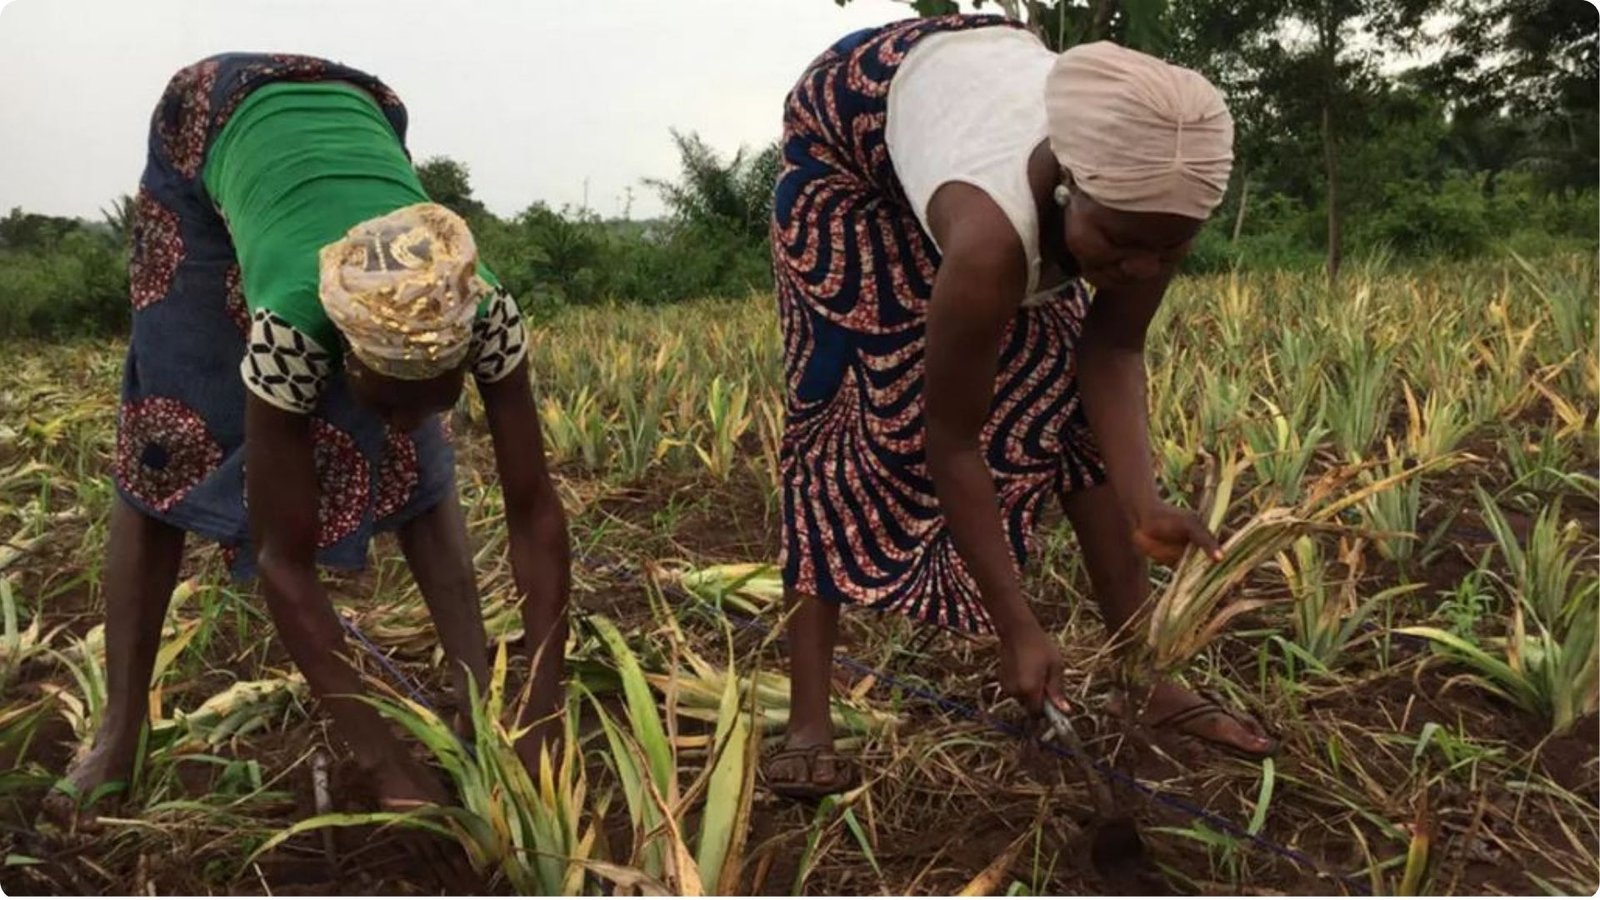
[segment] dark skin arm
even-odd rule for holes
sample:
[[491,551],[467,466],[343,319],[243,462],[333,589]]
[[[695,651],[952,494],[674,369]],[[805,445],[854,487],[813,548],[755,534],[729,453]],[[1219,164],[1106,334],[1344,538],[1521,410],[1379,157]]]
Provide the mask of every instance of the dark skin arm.
[[510,373],[496,382],[478,384],[491,434],[505,505],[510,555],[515,582],[521,596],[527,654],[535,660],[530,704],[523,723],[543,722],[519,744],[519,751],[532,772],[536,774],[540,741],[551,741],[558,735],[552,728],[563,698],[564,650],[567,633],[566,611],[570,589],[570,547],[565,516],[546,464],[540,422],[528,374],[526,359]]
[[1163,298],[1170,274],[1139,282],[1100,289],[1086,319],[1078,350],[1078,379],[1084,409],[1104,461],[1108,482],[1134,525],[1134,541],[1142,553],[1163,564],[1174,564],[1191,543],[1217,558],[1220,554],[1216,540],[1195,515],[1162,502],[1157,494],[1150,446],[1144,349],[1147,330]]
[[1002,642],[1001,687],[1034,710],[1048,697],[1060,704],[1061,656],[1028,608],[1003,529],[994,482],[979,438],[992,402],[1001,341],[1008,323],[1014,318],[1026,288],[1024,250],[1001,209],[977,188],[957,182],[940,187],[929,206],[930,225],[943,251],[928,310],[925,365],[927,466],[957,551],[977,582],[981,599]]
[[[1035,710],[1048,698],[1060,704],[1061,655],[1027,608],[1006,540],[980,435],[991,406],[1000,342],[1027,289],[1024,249],[1004,213],[979,188],[954,182],[937,191],[929,206],[929,224],[944,253],[927,314],[926,382],[927,465],[957,550],[973,575],[1002,643],[1001,682],[1007,692]],[[1191,543],[1217,556],[1216,541],[1195,515],[1160,502],[1156,489],[1149,443],[1143,351],[1146,332],[1164,294],[1171,270],[1162,266],[1149,277],[1099,290],[1079,342],[1078,375],[1086,411],[1107,468],[1108,480],[1134,527],[1133,538],[1140,551],[1162,563],[1173,563]]]
[[246,419],[247,450],[246,484],[251,530],[263,589],[273,620],[293,660],[332,719],[336,733],[349,746],[359,766],[375,778],[380,798],[389,803],[445,800],[442,787],[417,766],[374,708],[356,698],[364,692],[360,676],[344,659],[346,648],[340,623],[315,569],[316,539],[318,531],[318,488],[310,417],[283,411],[252,395],[247,398]]

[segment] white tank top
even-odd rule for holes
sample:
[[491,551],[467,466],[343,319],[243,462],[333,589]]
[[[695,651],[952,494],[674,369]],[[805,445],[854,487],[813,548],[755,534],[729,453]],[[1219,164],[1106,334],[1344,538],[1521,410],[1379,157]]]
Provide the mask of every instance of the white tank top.
[[926,210],[935,192],[945,183],[964,182],[979,188],[999,206],[1017,232],[1025,252],[1028,275],[1025,303],[1041,302],[1050,292],[1039,293],[1040,261],[1038,209],[1028,181],[1028,160],[1036,146],[1047,136],[1043,86],[1057,56],[1025,29],[1006,27],[987,27],[928,36],[914,45],[891,80],[887,103],[886,140],[891,162],[919,222],[931,236]]

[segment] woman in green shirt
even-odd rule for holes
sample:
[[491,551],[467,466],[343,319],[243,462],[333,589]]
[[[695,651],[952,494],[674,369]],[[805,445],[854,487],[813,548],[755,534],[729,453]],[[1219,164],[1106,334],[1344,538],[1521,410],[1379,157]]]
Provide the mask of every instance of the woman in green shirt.
[[[173,76],[152,118],[149,153],[138,196],[130,272],[133,325],[118,423],[115,483],[105,580],[108,703],[93,749],[67,773],[72,792],[83,798],[130,776],[148,713],[147,693],[166,607],[178,576],[187,532],[221,543],[237,577],[257,575],[283,643],[385,805],[445,800],[442,785],[418,765],[367,703],[317,566],[360,568],[372,533],[393,528],[436,626],[462,704],[469,676],[482,684],[488,673],[487,643],[442,414],[453,408],[470,374],[483,399],[504,495],[511,561],[523,603],[527,651],[537,661],[531,716],[552,716],[558,708],[570,563],[564,515],[548,474],[526,358],[526,337],[516,305],[477,258],[470,232],[457,216],[429,202],[403,146],[406,112],[393,92],[372,76],[324,60],[288,55],[227,54],[200,61]],[[537,730],[522,747],[526,759],[535,759]]]

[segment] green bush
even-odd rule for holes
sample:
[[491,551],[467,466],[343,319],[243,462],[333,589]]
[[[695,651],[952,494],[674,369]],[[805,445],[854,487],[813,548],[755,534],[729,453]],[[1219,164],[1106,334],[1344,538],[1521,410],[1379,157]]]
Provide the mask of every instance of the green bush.
[[770,262],[766,246],[732,229],[690,225],[676,227],[661,223],[603,222],[590,214],[551,210],[538,204],[509,222],[488,217],[474,220],[473,225],[481,255],[530,316],[541,317],[560,307],[622,301],[658,304],[710,297],[736,297],[771,287]]
[[[1486,173],[1451,172],[1434,182],[1421,178],[1398,179],[1369,190],[1366,204],[1350,200],[1344,211],[1344,257],[1351,260],[1393,256],[1397,260],[1458,259],[1509,250],[1525,256],[1594,251],[1600,240],[1600,195],[1593,190],[1556,193],[1548,191],[1534,173],[1514,170],[1500,174],[1491,182]],[[1286,195],[1275,193],[1251,201],[1238,239],[1232,240],[1238,198],[1231,198],[1199,234],[1183,271],[1202,275],[1231,270],[1312,269],[1325,264],[1327,224],[1325,208],[1308,208]]]
[[770,289],[772,283],[769,251],[765,243],[755,244],[738,234],[712,229],[687,229],[640,241],[625,248],[616,287],[619,298],[657,304],[709,297],[741,297],[753,291]]
[[1249,200],[1238,239],[1231,239],[1238,213],[1236,200],[1222,207],[1197,237],[1182,271],[1192,274],[1211,274],[1233,270],[1247,271],[1312,269],[1322,264],[1322,248],[1313,240],[1311,220],[1314,214],[1290,197],[1275,193]]
[[503,221],[486,216],[475,219],[473,225],[481,256],[513,294],[529,311],[544,306],[587,305],[609,297],[614,249],[603,224],[590,215],[554,211],[542,204],[534,204],[513,220]]
[[1482,177],[1453,173],[1436,186],[1417,179],[1407,179],[1385,184],[1383,205],[1350,223],[1351,244],[1358,249],[1386,245],[1398,255],[1409,257],[1436,256],[1463,258],[1484,252],[1489,246],[1493,233],[1488,201],[1484,194]]
[[[481,255],[534,321],[543,320],[560,308],[620,301],[660,304],[709,297],[738,297],[771,287],[770,260],[765,241],[754,241],[746,231],[701,224],[602,222],[591,214],[557,211],[537,204],[513,219],[502,220],[486,213],[472,216],[472,225]],[[81,227],[18,247],[0,246],[0,336],[45,338],[125,332],[128,322],[126,258],[112,235]]]
[[44,248],[0,249],[0,336],[51,338],[77,337],[126,331],[129,313],[126,258],[110,238],[83,230],[67,233]]
[[[420,167],[430,191],[469,218],[482,256],[533,320],[544,320],[563,307],[620,302],[663,304],[710,297],[738,297],[773,286],[766,226],[779,161],[775,146],[723,158],[694,135],[674,134],[680,154],[680,175],[675,181],[648,181],[668,205],[668,218],[651,221],[607,221],[585,210],[553,209],[538,202],[511,219],[497,218],[472,196],[466,167],[442,157]],[[1434,130],[1394,132],[1387,143],[1348,158],[1342,202],[1345,260],[1369,266],[1434,258],[1445,260],[1510,251],[1529,257],[1595,250],[1600,234],[1596,189],[1552,191],[1548,180],[1525,166],[1471,172],[1443,170]],[[124,196],[101,224],[14,210],[0,219],[0,337],[51,338],[123,331],[128,321],[126,260],[122,245],[131,201]],[[1234,192],[1198,236],[1183,269],[1188,274],[1274,270],[1318,270],[1325,264],[1327,215],[1320,203],[1307,203],[1307,184],[1273,183],[1254,178],[1242,222],[1237,214],[1241,191]],[[1357,175],[1374,167],[1388,176],[1357,179]]]

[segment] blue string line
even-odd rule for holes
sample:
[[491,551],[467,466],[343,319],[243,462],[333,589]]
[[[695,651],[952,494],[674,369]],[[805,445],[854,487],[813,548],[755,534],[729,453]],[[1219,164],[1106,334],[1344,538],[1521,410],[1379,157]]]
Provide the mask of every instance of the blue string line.
[[429,704],[420,691],[420,685],[396,667],[382,651],[350,620],[341,613],[339,618],[346,632],[357,640],[387,673],[408,695],[415,702],[437,715],[437,711]]
[[[1322,877],[1337,881],[1361,895],[1371,894],[1368,885],[1361,877],[1330,872],[1305,854],[1249,831],[1226,818],[1185,800],[1154,788],[1092,757],[1086,761],[1102,774],[1136,790],[1154,802],[1182,812],[1263,849],[1308,868]],[[1073,759],[1075,754],[1057,743],[1037,737],[1024,729],[996,718],[976,708],[933,690],[916,685],[841,653],[835,653],[834,661],[860,674],[872,676],[905,692],[934,704],[943,710],[1017,739],[1033,741],[1062,758]],[[413,700],[432,711],[415,682],[397,668],[355,624],[341,614],[339,618],[346,631],[360,642],[367,651]],[[747,630],[767,635],[771,629],[754,619],[724,609],[720,612],[729,621]]]
[[[395,666],[376,644],[367,637],[354,622],[339,613],[339,618],[347,633],[354,637],[411,699],[440,719],[438,711],[425,698],[421,691],[420,685]],[[452,729],[451,734],[469,757],[476,759],[476,746],[463,738]]]
[[[1086,761],[1102,774],[1136,790],[1151,800],[1205,822],[1237,838],[1241,838],[1260,848],[1302,865],[1322,877],[1339,882],[1361,895],[1370,895],[1370,886],[1359,876],[1343,875],[1329,871],[1306,854],[1252,833],[1228,819],[1181,798],[1145,784],[1115,768],[1093,758]],[[1037,737],[1026,730],[938,692],[909,682],[840,653],[835,653],[834,661],[862,675],[870,675],[907,693],[934,704],[943,710],[1017,739],[1035,741],[1061,758],[1077,758],[1072,751],[1054,742]],[[724,609],[722,613],[728,620],[745,629],[768,635],[770,629],[758,621]]]

